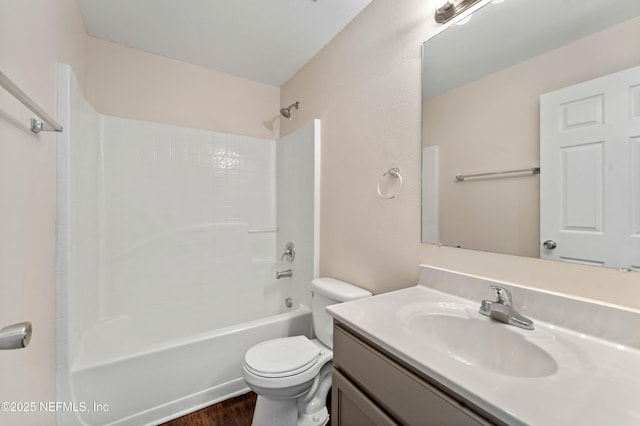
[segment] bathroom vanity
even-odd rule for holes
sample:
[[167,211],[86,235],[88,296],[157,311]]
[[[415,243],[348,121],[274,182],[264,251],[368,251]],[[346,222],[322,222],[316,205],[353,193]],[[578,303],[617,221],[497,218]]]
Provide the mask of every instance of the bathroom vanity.
[[[388,425],[400,424],[441,425],[545,425],[556,424],[597,425],[601,424],[640,425],[640,334],[637,326],[640,322],[640,312],[520,287],[512,283],[503,283],[441,269],[422,266],[418,286],[329,307],[327,311],[334,317],[334,360],[332,406],[333,425],[365,424]],[[533,320],[534,330],[528,330],[499,322],[478,313],[482,300],[495,297],[490,285],[496,285],[512,291],[514,308]]]
[[405,365],[401,361],[376,347],[373,343],[355,334],[344,325],[337,323],[334,329],[334,362],[332,404],[333,422],[338,425],[375,424],[375,425],[422,424],[468,426],[488,425],[497,423],[488,420],[485,413],[481,413],[476,407],[467,407],[468,403],[458,396],[449,394],[430,383],[430,379],[420,372]]

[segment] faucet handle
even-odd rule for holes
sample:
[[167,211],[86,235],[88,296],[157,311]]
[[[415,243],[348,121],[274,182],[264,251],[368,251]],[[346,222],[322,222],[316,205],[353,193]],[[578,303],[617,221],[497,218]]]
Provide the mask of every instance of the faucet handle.
[[288,242],[285,247],[285,251],[281,257],[281,261],[282,261],[286,259],[289,263],[292,263],[295,258],[295,248],[293,243],[292,242]]
[[511,293],[506,289],[502,287],[493,285],[492,284],[491,288],[495,290],[496,294],[496,302],[507,306],[511,306],[512,304],[512,300]]

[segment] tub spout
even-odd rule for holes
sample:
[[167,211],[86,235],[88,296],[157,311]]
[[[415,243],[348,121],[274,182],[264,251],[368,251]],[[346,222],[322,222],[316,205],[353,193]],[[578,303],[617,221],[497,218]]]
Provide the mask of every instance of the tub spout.
[[284,278],[287,277],[292,277],[292,270],[290,269],[282,271],[276,271],[275,278],[278,279]]

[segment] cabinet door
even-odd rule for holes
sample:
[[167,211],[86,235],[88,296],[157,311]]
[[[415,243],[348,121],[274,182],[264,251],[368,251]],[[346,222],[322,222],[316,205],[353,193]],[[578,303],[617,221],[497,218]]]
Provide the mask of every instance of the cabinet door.
[[384,410],[403,424],[426,426],[486,426],[492,424],[475,413],[454,399],[370,346],[341,327],[337,325],[334,330],[334,370],[342,372]]
[[371,425],[380,426],[387,426],[398,425],[383,411],[339,372],[333,369],[332,410],[332,426],[367,426]]

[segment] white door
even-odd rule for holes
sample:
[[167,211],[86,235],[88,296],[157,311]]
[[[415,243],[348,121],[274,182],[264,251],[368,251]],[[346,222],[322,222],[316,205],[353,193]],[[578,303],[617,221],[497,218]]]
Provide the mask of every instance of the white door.
[[611,267],[640,270],[640,67],[636,67],[542,95],[540,99],[541,199],[541,258],[560,260]]

